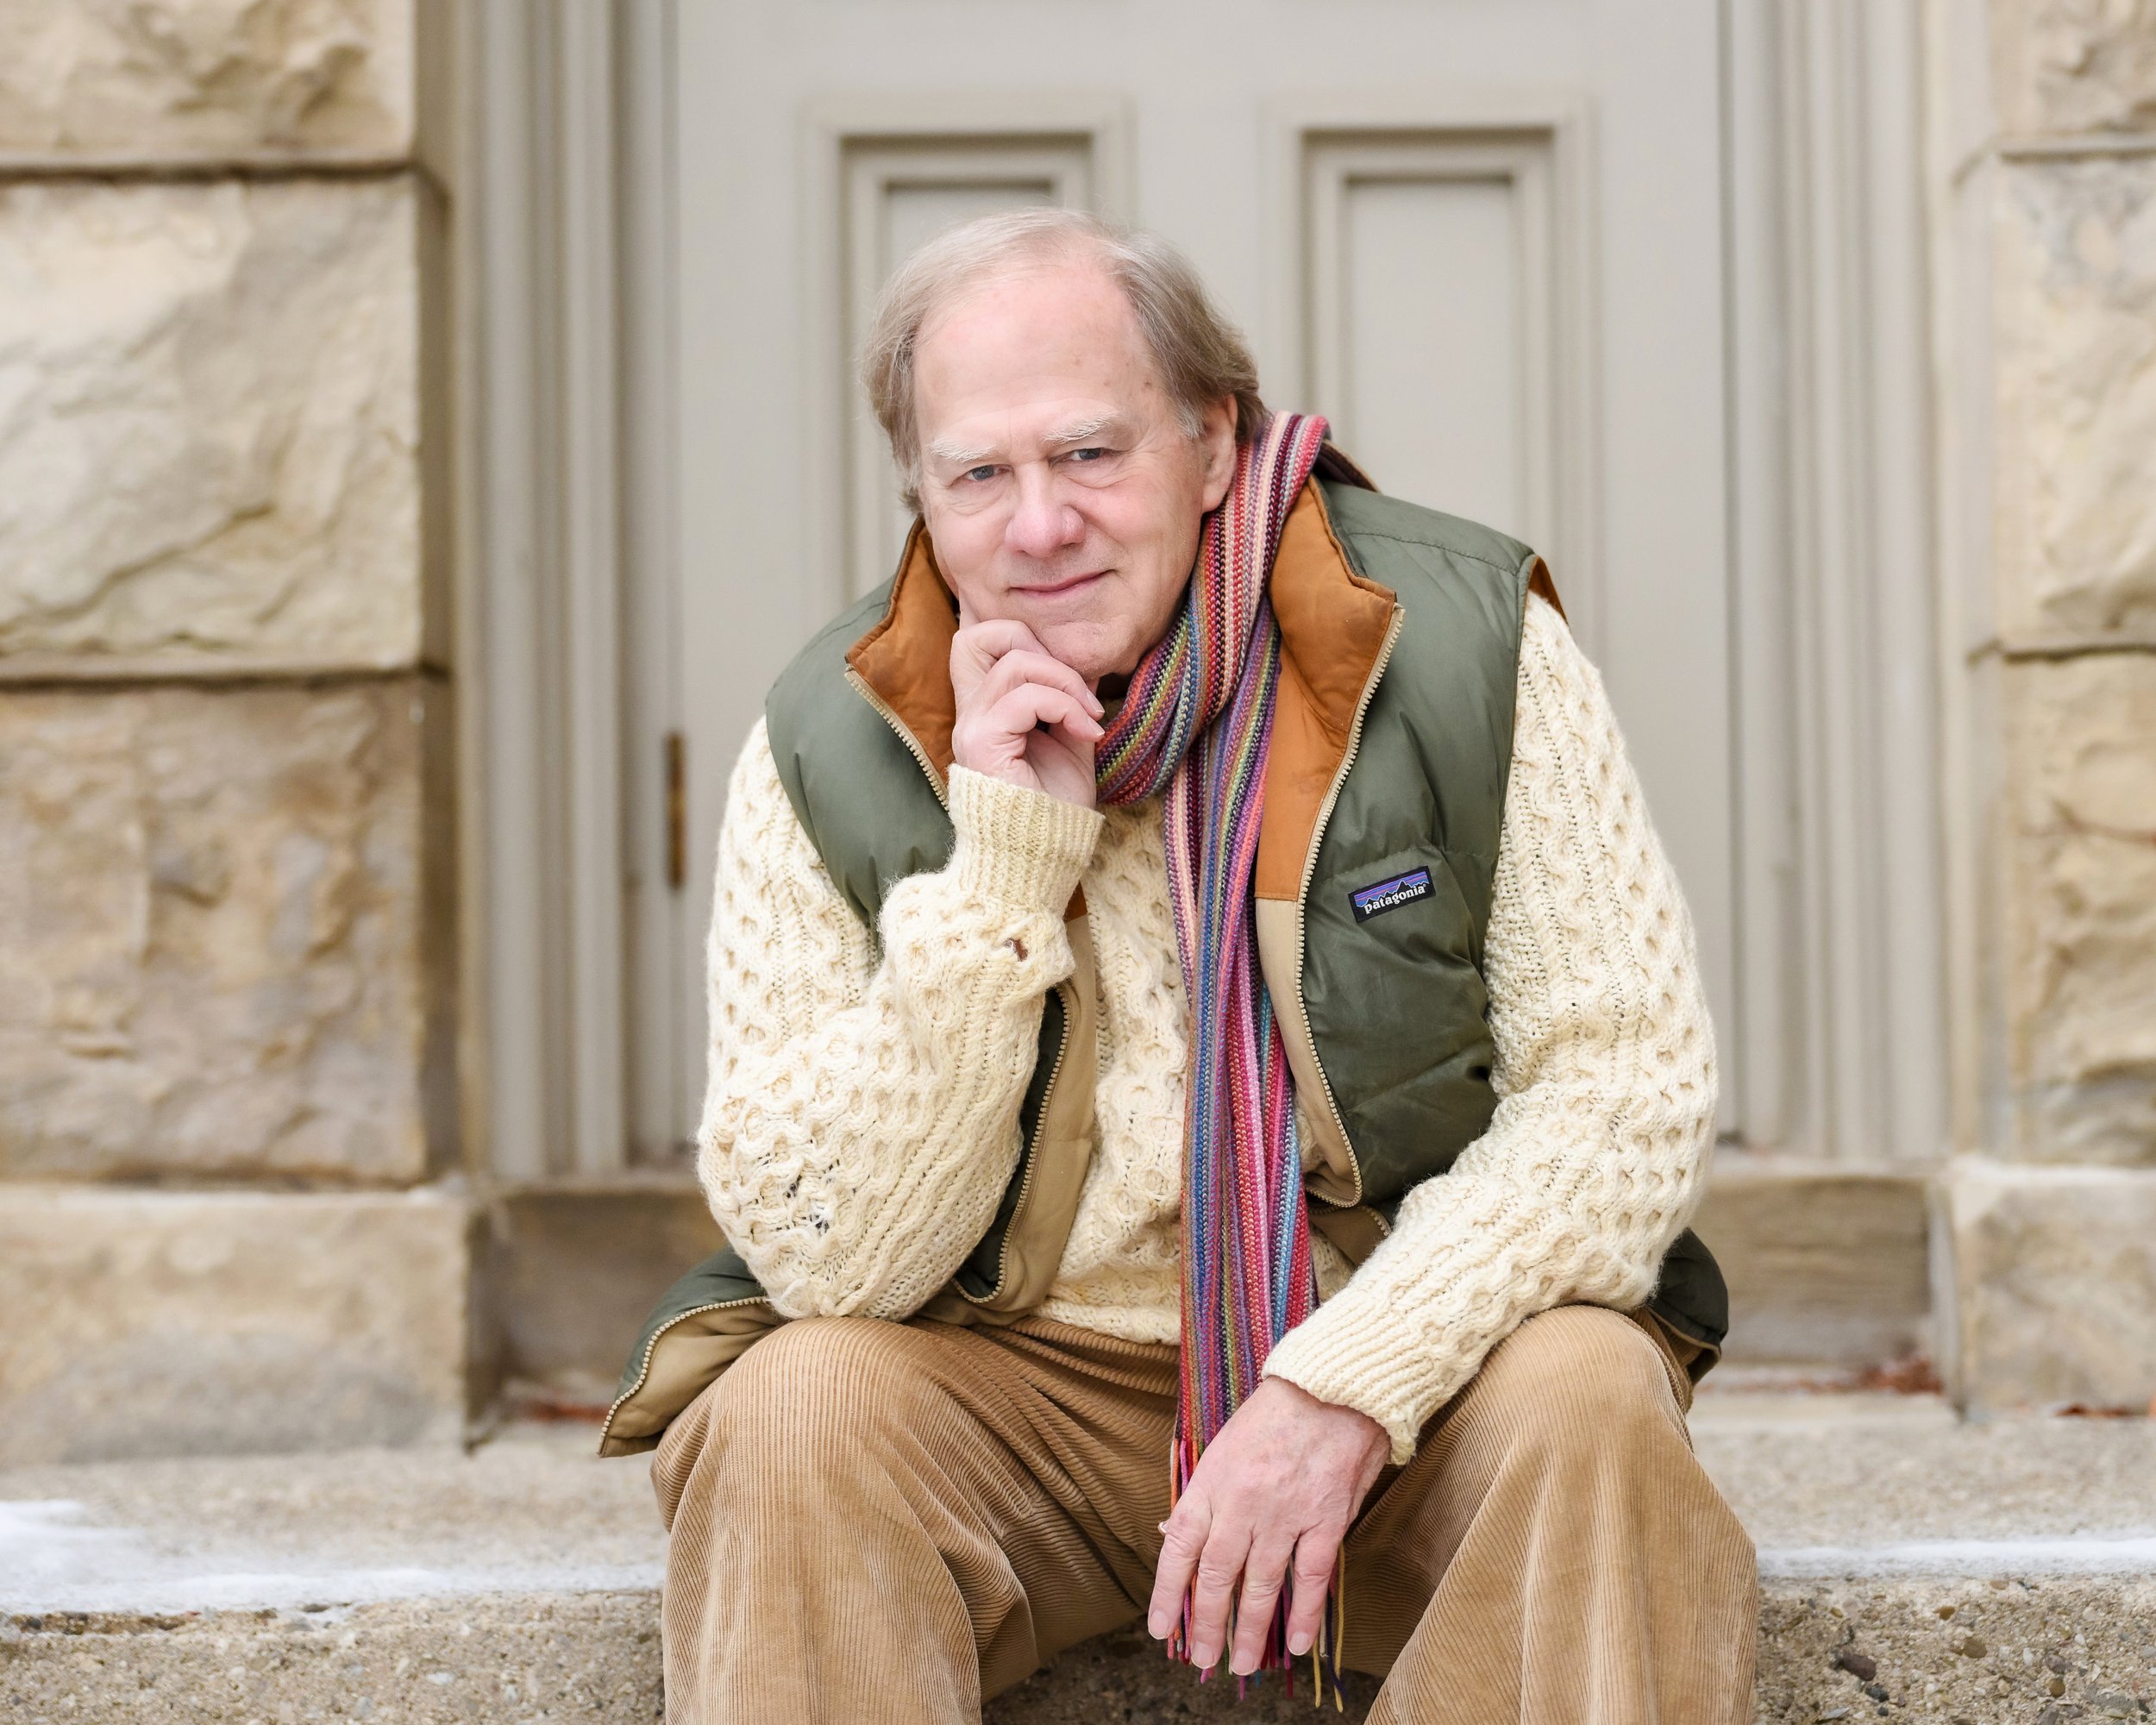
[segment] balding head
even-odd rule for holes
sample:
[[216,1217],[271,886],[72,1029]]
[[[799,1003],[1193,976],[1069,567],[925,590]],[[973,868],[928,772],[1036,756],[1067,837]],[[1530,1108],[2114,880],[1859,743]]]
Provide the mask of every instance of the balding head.
[[906,505],[919,507],[921,439],[915,405],[917,349],[924,328],[950,304],[997,280],[1028,273],[1092,267],[1101,272],[1126,302],[1154,368],[1187,436],[1196,438],[1208,406],[1225,396],[1235,402],[1237,439],[1248,439],[1264,414],[1255,365],[1242,336],[1215,307],[1195,271],[1175,248],[1156,235],[1125,229],[1086,213],[1037,206],[979,218],[947,230],[914,253],[894,275],[879,301],[862,360],[862,385],[889,442]]

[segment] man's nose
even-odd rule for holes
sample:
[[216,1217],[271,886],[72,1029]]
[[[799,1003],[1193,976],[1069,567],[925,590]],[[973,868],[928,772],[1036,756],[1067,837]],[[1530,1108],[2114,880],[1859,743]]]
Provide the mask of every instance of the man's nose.
[[1041,468],[1029,467],[1018,470],[1018,502],[1006,530],[1006,544],[1012,550],[1036,559],[1045,559],[1083,539],[1086,529],[1081,512],[1062,496],[1062,489],[1052,475]]

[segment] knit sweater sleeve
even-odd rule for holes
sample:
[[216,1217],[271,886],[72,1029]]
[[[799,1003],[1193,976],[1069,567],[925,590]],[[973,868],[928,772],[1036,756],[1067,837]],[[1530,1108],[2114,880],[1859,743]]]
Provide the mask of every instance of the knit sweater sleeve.
[[924,1303],[959,1266],[989,1223],[1018,1156],[1018,1110],[1034,1062],[1044,995],[1075,968],[1063,913],[1099,835],[1099,814],[955,767],[949,791],[955,844],[948,865],[892,887],[873,938],[842,899],[787,798],[761,721],[736,762],[720,837],[707,957],[711,1040],[699,1170],[714,1218],[783,1314],[904,1317]]
[[1410,1190],[1389,1235],[1340,1289],[1274,1349],[1264,1369],[1325,1401],[1360,1409],[1388,1429],[1395,1462],[1412,1456],[1420,1426],[1472,1377],[1488,1352],[1529,1315],[1566,1302],[1632,1308],[1651,1296],[1660,1258],[1698,1204],[1714,1132],[1716,1056],[1689,911],[1651,821],[1601,680],[1553,608],[1536,594],[1525,614],[1514,748],[1484,953],[1498,1104],[1489,1126],[1446,1172]]

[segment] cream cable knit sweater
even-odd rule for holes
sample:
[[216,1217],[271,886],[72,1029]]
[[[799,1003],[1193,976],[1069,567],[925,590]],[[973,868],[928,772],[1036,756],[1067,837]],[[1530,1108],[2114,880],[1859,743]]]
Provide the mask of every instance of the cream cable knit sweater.
[[[1167,900],[1158,801],[1095,813],[955,768],[950,788],[955,850],[944,869],[900,881],[886,898],[879,948],[840,899],[787,803],[760,724],[736,764],[722,833],[708,954],[711,1044],[699,1169],[716,1219],[784,1314],[910,1314],[949,1278],[986,1228],[1018,1154],[1018,1108],[1034,1058],[1042,996],[1074,966],[1061,913],[1082,878],[1094,941],[1101,1015],[1095,1153],[1045,1315],[1132,1339],[1173,1342],[1179,1332],[1178,1230],[1186,1034],[1183,990]],[[1515,737],[1485,955],[1499,1105],[1489,1128],[1444,1175],[1409,1194],[1393,1233],[1356,1272],[1317,1240],[1322,1306],[1275,1349],[1264,1370],[1379,1421],[1405,1461],[1420,1427],[1522,1319],[1565,1300],[1633,1307],[1651,1295],[1658,1259],[1696,1207],[1713,1136],[1717,1063],[1688,910],[1647,815],[1601,681],[1552,607],[1532,596],[1524,627]]]

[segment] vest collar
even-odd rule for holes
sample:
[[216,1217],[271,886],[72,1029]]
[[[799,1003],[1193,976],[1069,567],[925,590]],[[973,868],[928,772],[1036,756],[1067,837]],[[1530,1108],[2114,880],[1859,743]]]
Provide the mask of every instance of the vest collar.
[[955,695],[950,676],[950,646],[958,627],[956,601],[942,577],[924,521],[917,518],[905,543],[884,616],[851,646],[845,657],[850,669],[911,737],[924,765],[932,765],[939,794],[944,793],[953,760],[951,737],[955,723]]
[[[1350,744],[1364,694],[1384,656],[1396,608],[1392,591],[1356,573],[1333,529],[1319,484],[1309,482],[1291,508],[1268,585],[1282,637],[1282,667],[1269,762],[1257,869],[1257,896],[1288,900],[1298,897],[1307,855]],[[905,544],[884,616],[848,649],[847,664],[908,734],[943,790],[951,768],[955,699],[949,673],[950,645],[957,627],[957,605],[940,571],[925,522],[917,518]]]

